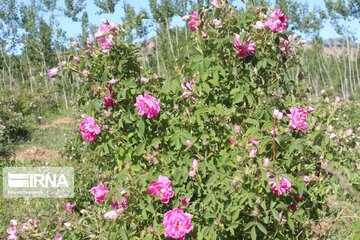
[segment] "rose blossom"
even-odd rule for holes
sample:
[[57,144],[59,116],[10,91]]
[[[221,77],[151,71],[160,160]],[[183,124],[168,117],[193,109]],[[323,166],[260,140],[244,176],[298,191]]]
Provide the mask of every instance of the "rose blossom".
[[186,140],[186,145],[189,149],[190,148],[193,146],[193,142],[190,140]]
[[198,30],[199,30],[200,21],[200,17],[197,11],[194,11],[191,16],[191,18],[189,22],[188,20],[188,25],[191,31],[194,32]]
[[103,202],[107,199],[106,198],[107,193],[108,195],[109,189],[104,186],[103,183],[99,182],[97,186],[90,189],[90,193],[94,196],[96,204],[97,203]]
[[215,28],[221,28],[222,27],[222,23],[220,19],[215,18],[213,21],[213,23],[215,26]]
[[158,181],[153,181],[151,182],[149,187],[147,190],[148,193],[153,196],[157,196],[161,197],[161,201],[163,204],[167,204],[172,197],[174,196],[174,191],[173,193],[171,182],[166,176],[161,176],[161,174],[158,178]]
[[256,49],[256,45],[254,41],[249,37],[245,38],[242,43],[241,41],[240,43],[240,36],[239,34],[235,34],[234,41],[234,45],[237,50],[236,49],[236,54],[241,57],[244,58],[248,56],[248,55],[252,55],[255,53]]
[[74,205],[69,202],[67,203],[66,204],[66,211],[71,212],[74,207]]
[[297,211],[299,207],[298,206],[296,203],[297,202],[294,202],[289,205],[288,206],[289,209],[293,212]]
[[13,219],[10,220],[10,225],[13,226],[17,226],[17,220]]
[[[104,102],[103,107],[106,108],[114,108],[115,106],[115,93],[112,88],[111,85],[108,89],[104,89],[104,94],[105,94],[108,96],[104,96]],[[109,92],[110,96],[108,95],[107,94],[108,94]]]
[[115,211],[108,211],[110,212],[106,212],[104,215],[104,219],[109,220],[115,221],[117,219],[118,215],[119,214]]
[[291,184],[289,180],[286,178],[282,178],[282,176],[279,180],[280,186],[277,186],[275,178],[272,178],[269,182],[270,186],[272,189],[272,191],[275,195],[280,196],[286,193],[291,188]]
[[304,109],[300,109],[295,107],[292,107],[290,110],[291,114],[287,114],[287,115],[290,119],[290,125],[292,129],[295,129],[299,131],[304,131],[308,129],[308,126],[306,120],[308,112]]
[[283,113],[281,112],[277,109],[275,109],[273,113],[273,117],[276,119],[281,120],[283,117]]
[[290,45],[291,45],[291,41],[285,39],[281,41],[278,46],[279,51],[285,54],[290,54],[295,51],[294,50]]
[[139,81],[143,84],[145,84],[149,82],[149,79],[144,77],[139,78]]
[[73,62],[77,63],[80,62],[80,57],[76,56],[73,56]]
[[183,206],[187,206],[189,204],[190,200],[190,198],[186,197],[180,201],[181,205]]
[[62,235],[61,237],[60,233],[56,233],[55,238],[54,236],[54,240],[62,240]]
[[10,240],[17,240],[17,236],[15,235],[10,235],[5,239]]
[[327,132],[332,132],[334,129],[335,128],[331,125],[328,125],[327,128]]
[[264,159],[263,163],[264,167],[269,167],[270,166],[270,162],[269,158],[264,158]]
[[90,75],[90,71],[86,69],[84,70],[83,70],[82,74],[84,77],[88,77]]
[[190,97],[191,95],[191,93],[187,91],[185,91],[180,97],[184,99],[186,99]]
[[141,116],[145,115],[148,118],[154,118],[158,116],[160,112],[160,100],[157,99],[145,93],[146,94],[137,96],[135,106],[137,108],[139,116],[140,115]]
[[105,24],[104,22],[98,29],[95,33],[94,35],[99,45],[102,47],[103,53],[108,53],[111,48],[113,47],[114,43],[114,36],[110,33],[112,33],[117,29],[117,25],[113,23],[109,23],[107,20]]
[[265,24],[261,21],[257,21],[255,25],[253,27],[258,30],[264,29],[265,28]]
[[100,128],[96,123],[94,118],[92,117],[87,117],[80,123],[80,127],[82,135],[82,138],[88,141],[89,142],[93,142],[100,133]]
[[174,239],[185,240],[186,235],[192,231],[193,230],[192,219],[192,215],[186,213],[185,214],[183,210],[178,208],[175,208],[165,213],[163,221],[163,224],[165,232],[165,237]]
[[6,232],[10,235],[17,235],[17,228],[14,226],[12,226],[8,228]]
[[270,18],[265,22],[265,25],[273,32],[282,32],[286,30],[287,24],[287,18],[285,14],[279,9],[276,9],[272,14]]
[[54,78],[58,75],[58,68],[51,68],[53,69],[49,69],[48,72],[49,77]]
[[220,0],[212,0],[210,3],[216,8],[220,8],[221,7],[221,3]]

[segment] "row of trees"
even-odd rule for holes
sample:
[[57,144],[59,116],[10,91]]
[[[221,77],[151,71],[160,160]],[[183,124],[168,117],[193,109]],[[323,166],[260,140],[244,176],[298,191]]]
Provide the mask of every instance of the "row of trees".
[[[70,78],[62,79],[56,82],[50,80],[46,73],[49,68],[54,66],[61,61],[65,61],[63,53],[70,50],[70,42],[74,39],[69,39],[65,30],[61,28],[59,22],[64,15],[74,22],[81,22],[82,31],[80,35],[75,37],[81,45],[85,45],[90,32],[94,32],[96,27],[90,21],[86,6],[89,1],[81,0],[66,0],[62,1],[50,0],[34,0],[28,1],[6,0],[0,0],[0,74],[1,78],[0,83],[1,88],[13,88],[26,87],[32,91],[39,87],[50,91],[55,89],[55,95],[60,89],[66,100],[74,95],[74,83]],[[306,39],[313,39],[317,44],[319,33],[325,22],[329,21],[335,26],[335,30],[345,38],[347,50],[344,54],[344,59],[327,59],[321,54],[315,54],[319,59],[308,57],[313,55],[304,53],[304,69],[310,71],[306,77],[312,85],[316,93],[327,85],[337,85],[345,97],[355,93],[358,85],[358,47],[355,58],[351,57],[354,39],[352,31],[346,27],[349,21],[359,21],[360,0],[339,1],[333,0],[323,0],[326,8],[312,7],[302,1],[294,0],[278,0],[274,1],[258,0],[243,0],[242,6],[255,3],[259,5],[272,4],[277,6],[284,10],[292,24],[290,28]],[[194,7],[211,5],[210,0],[148,0],[149,10],[142,9],[138,12],[129,2],[117,0],[94,0],[93,4],[97,7],[97,14],[115,14],[116,7],[121,5],[124,13],[120,20],[126,33],[128,42],[138,42],[143,41],[143,66],[164,76],[168,75],[173,71],[172,67],[179,57],[177,46],[181,45],[188,40],[189,33],[187,27],[170,27],[170,23],[175,16],[183,16],[190,13]],[[329,68],[333,69],[332,64],[337,64],[339,79],[330,79]],[[313,68],[314,61],[322,66]],[[322,47],[315,49],[322,51]]]

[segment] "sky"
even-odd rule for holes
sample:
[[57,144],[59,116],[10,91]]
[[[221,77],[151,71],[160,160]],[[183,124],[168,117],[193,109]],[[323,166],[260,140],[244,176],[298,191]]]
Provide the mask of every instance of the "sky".
[[[109,21],[117,23],[121,23],[121,17],[125,16],[122,8],[123,0],[120,1],[117,5],[114,14],[107,14],[97,15],[98,8],[93,4],[93,0],[86,0],[87,4],[86,10],[87,10],[89,17],[89,21],[93,24],[97,25],[101,24],[101,20],[105,18],[109,19]],[[69,37],[75,37],[81,33],[81,23],[75,23],[70,19],[63,16],[59,18],[60,26],[67,32]],[[335,31],[331,24],[328,21],[320,32],[320,36],[325,39],[332,38],[340,37]],[[133,6],[137,12],[143,8],[149,12],[148,0],[128,0],[127,2]],[[356,38],[360,40],[360,25],[358,21],[353,21],[348,24],[354,33]],[[308,3],[310,7],[310,9],[316,5],[324,9],[325,7],[323,0],[300,0],[301,2]],[[172,20],[171,25],[172,27],[177,26],[184,26],[184,23],[181,18],[177,16]],[[235,0],[234,3],[237,6],[241,6],[241,0]]]

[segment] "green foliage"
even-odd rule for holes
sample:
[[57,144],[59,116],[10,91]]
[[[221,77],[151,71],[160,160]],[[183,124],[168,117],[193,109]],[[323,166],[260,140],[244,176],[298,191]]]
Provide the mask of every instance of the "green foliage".
[[[355,148],[355,142],[340,144],[330,138],[324,127],[332,122],[338,109],[337,104],[317,105],[307,101],[302,86],[296,84],[298,80],[285,78],[288,71],[299,66],[297,51],[298,45],[288,32],[274,33],[266,29],[258,30],[252,28],[255,22],[261,20],[261,14],[256,14],[252,7],[238,13],[230,4],[220,9],[200,9],[201,31],[195,32],[186,46],[179,48],[180,54],[175,73],[167,78],[150,79],[148,83],[142,83],[137,79],[142,76],[135,48],[118,37],[115,45],[107,55],[96,50],[90,55],[85,57],[75,71],[80,72],[85,68],[90,70],[90,77],[86,78],[81,86],[82,96],[79,101],[84,113],[95,118],[102,129],[101,133],[93,143],[84,143],[80,135],[69,144],[68,150],[74,149],[73,157],[94,163],[105,176],[102,181],[112,190],[108,199],[118,196],[116,189],[127,189],[130,204],[121,216],[121,221],[109,222],[102,220],[103,213],[110,210],[110,206],[103,204],[88,206],[88,200],[77,201],[89,212],[77,225],[76,231],[66,232],[70,238],[80,238],[86,235],[86,225],[101,238],[111,238],[113,233],[120,234],[125,239],[148,239],[163,238],[162,218],[165,212],[175,207],[181,207],[180,200],[187,196],[191,198],[190,204],[183,208],[193,216],[194,231],[189,235],[189,239],[286,239],[295,238],[306,239],[315,235],[310,228],[333,213],[327,203],[327,195],[334,192],[339,193],[344,190],[336,186],[339,177],[356,163],[357,149],[353,158],[343,155],[345,149]],[[286,114],[291,107],[307,108],[311,104],[317,107],[315,112],[309,113],[308,120],[309,128],[307,132],[290,131],[287,119],[278,121],[271,116],[275,108]],[[145,189],[160,175],[167,176],[171,181],[176,196],[166,206],[147,194]],[[148,119],[138,115],[134,105],[136,97],[145,92],[161,100],[161,113],[157,119]],[[250,36],[257,45],[256,53],[243,59],[236,55],[233,43],[234,33],[241,33],[241,41]],[[292,183],[291,191],[283,196],[276,196],[271,191],[268,174],[278,182],[280,177],[287,177]],[[112,87],[116,104],[115,109],[108,109],[110,116],[104,115],[103,100],[111,78],[119,80]],[[293,54],[283,54],[277,47],[284,39],[292,41]],[[190,98],[184,99],[180,97],[184,89],[180,86],[188,82],[194,82]],[[189,176],[194,158],[199,161],[199,169],[193,178]],[[222,19],[222,27],[216,29],[213,25],[213,18]],[[263,165],[264,158],[271,158],[269,167]],[[359,180],[359,174],[349,177],[351,182]],[[290,204],[297,204],[299,209],[291,211]],[[256,150],[256,157],[250,157],[251,150]],[[267,7],[262,9],[262,14],[269,14]],[[330,169],[321,166],[326,160]],[[194,143],[192,147],[187,146],[188,139]],[[310,182],[304,181],[304,176],[309,176]],[[154,228],[154,232],[147,232],[148,227]],[[278,136],[271,135],[271,131],[278,132]],[[228,142],[231,136],[236,143]],[[331,169],[336,169],[340,174],[334,173]],[[203,39],[203,33],[207,34],[207,38]]]

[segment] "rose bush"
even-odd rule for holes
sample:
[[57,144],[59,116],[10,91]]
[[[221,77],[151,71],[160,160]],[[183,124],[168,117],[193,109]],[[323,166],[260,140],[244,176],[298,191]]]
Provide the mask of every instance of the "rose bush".
[[[193,32],[192,39],[182,51],[183,56],[178,62],[177,71],[168,78],[144,76],[138,60],[137,49],[123,41],[121,28],[107,21],[101,25],[96,35],[98,45],[89,42],[77,64],[70,63],[70,70],[80,74],[83,79],[79,104],[83,110],[85,121],[91,117],[91,127],[85,128],[87,137],[90,132],[91,140],[84,141],[80,133],[84,131],[82,123],[77,138],[71,142],[68,148],[71,155],[95,164],[102,175],[93,178],[99,185],[87,194],[81,194],[76,201],[76,206],[81,209],[81,220],[73,225],[74,230],[59,229],[65,238],[79,239],[91,236],[101,239],[109,239],[120,236],[124,239],[162,239],[166,237],[174,239],[282,239],[299,238],[306,239],[315,234],[310,229],[332,213],[327,200],[329,193],[342,190],[336,187],[337,179],[343,170],[355,165],[358,150],[354,151],[355,157],[347,163],[341,153],[345,148],[325,130],[333,120],[339,107],[337,103],[329,103],[324,107],[314,105],[305,98],[304,87],[298,84],[298,80],[287,78],[287,70],[299,66],[298,55],[301,45],[291,33],[286,31],[287,19],[281,10],[263,7],[252,7],[240,12],[224,1],[215,1],[215,8],[203,8],[184,18]],[[119,207],[114,201],[122,202],[125,191],[127,205]],[[357,175],[351,177],[351,181],[360,183]]]

